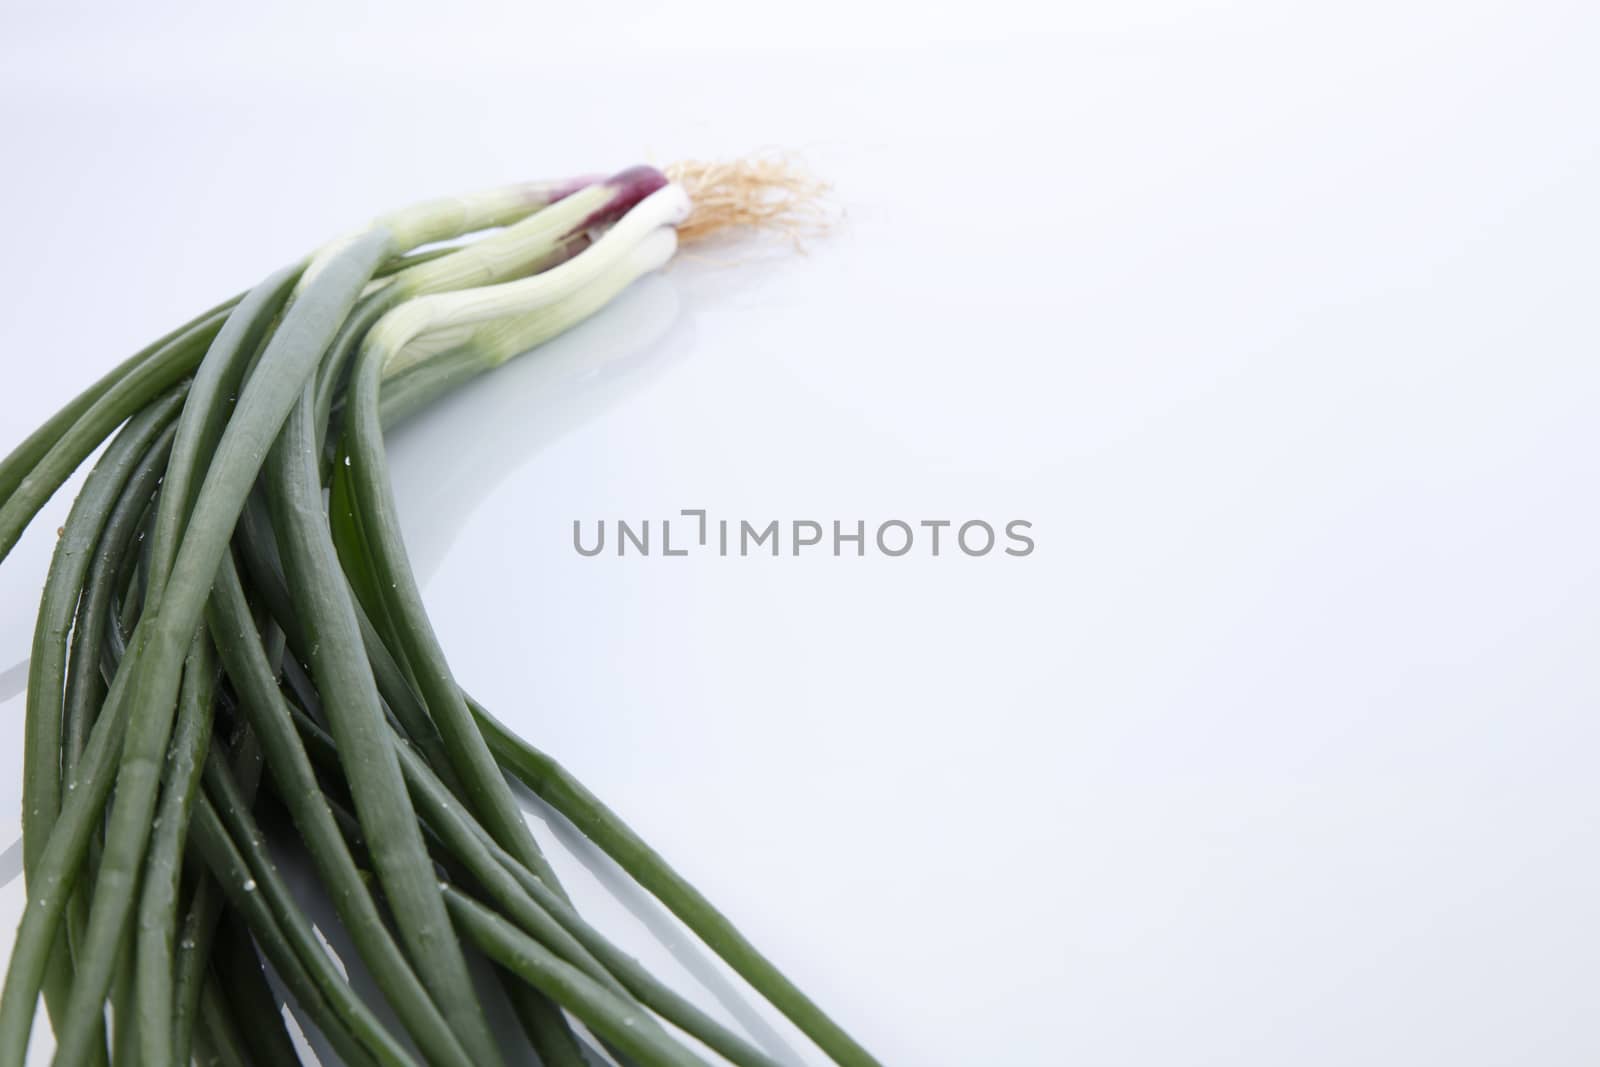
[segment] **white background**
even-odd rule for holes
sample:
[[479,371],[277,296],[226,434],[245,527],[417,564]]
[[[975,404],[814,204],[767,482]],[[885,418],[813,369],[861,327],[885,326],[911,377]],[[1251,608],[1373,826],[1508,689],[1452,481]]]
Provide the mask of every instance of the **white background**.
[[[786,146],[834,181],[844,222],[806,256],[677,265],[568,338],[449,399],[392,438],[397,486],[433,616],[465,684],[605,796],[888,1064],[1590,1064],[1599,1059],[1600,429],[1597,15],[1584,3],[937,5],[371,5],[4,5],[0,32],[0,198],[10,250],[0,257],[0,448],[9,448],[81,386],[145,341],[382,208],[501,181]],[[569,543],[572,519],[658,518],[694,506],[731,519],[1030,519],[1039,545],[1030,558],[579,559]],[[0,672],[24,659],[61,495],[0,573]],[[584,906],[648,961],[696,988],[638,921],[571,863]],[[22,701],[9,698],[0,764],[0,811],[18,809]],[[0,891],[0,925],[11,928],[23,901],[20,877]]]

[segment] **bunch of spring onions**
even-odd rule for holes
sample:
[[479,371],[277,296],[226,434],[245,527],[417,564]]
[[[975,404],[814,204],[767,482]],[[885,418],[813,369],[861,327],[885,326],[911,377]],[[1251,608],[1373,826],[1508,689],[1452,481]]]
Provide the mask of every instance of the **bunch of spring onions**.
[[[61,529],[38,613],[26,699],[23,843],[28,897],[0,997],[0,1067],[22,1067],[42,997],[63,1066],[299,1063],[266,969],[331,1050],[349,1065],[487,1067],[529,1060],[490,1030],[468,962],[489,959],[528,1041],[546,1067],[594,1064],[775,1066],[775,1059],[668,987],[576,912],[531,833],[507,777],[521,782],[592,841],[838,1064],[876,1062],[745,940],[719,912],[553,759],[512,734],[456,681],[427,618],[400,534],[384,453],[384,427],[453,386],[565,331],[674,254],[678,236],[769,212],[758,172],[748,189],[701,168],[696,193],[643,166],[606,178],[525,184],[410,207],[336,241],[166,335],[113,370],[45,423],[0,464],[0,559],[71,473],[105,444]],[[260,819],[285,812],[386,1007],[355,993],[267,850]]]

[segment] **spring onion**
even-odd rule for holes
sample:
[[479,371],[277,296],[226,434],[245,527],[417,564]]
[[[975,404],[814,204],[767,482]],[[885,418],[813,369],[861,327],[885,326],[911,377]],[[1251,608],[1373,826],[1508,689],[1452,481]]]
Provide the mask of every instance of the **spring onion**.
[[[804,229],[815,187],[783,165],[765,161],[523,183],[411,206],[345,234],[161,338],[102,377],[0,461],[0,561],[64,481],[108,440],[60,532],[39,608],[25,705],[23,852],[28,897],[0,994],[0,1067],[23,1067],[41,997],[57,1035],[56,1065],[298,1062],[262,967],[270,966],[295,1007],[347,1064],[491,1067],[526,1057],[489,1025],[469,961],[490,960],[532,1048],[548,1067],[583,1067],[597,1046],[624,1064],[671,1067],[718,1061],[745,1067],[777,1067],[773,1057],[671,988],[580,915],[531,833],[508,782],[518,779],[595,842],[838,1065],[866,1067],[877,1062],[557,761],[513,734],[462,690],[428,617],[403,542],[384,449],[384,431],[449,390],[574,327],[691,242],[747,226]],[[256,812],[262,802],[285,812],[388,1012],[355,995],[275,863]]]

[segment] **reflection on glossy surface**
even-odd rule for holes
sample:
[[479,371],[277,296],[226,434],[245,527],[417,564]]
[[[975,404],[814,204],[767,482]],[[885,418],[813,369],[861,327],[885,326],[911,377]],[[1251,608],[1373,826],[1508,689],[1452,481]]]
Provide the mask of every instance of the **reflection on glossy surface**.
[[752,1042],[781,1064],[804,1067],[801,1057],[752,1005],[749,996],[723,973],[721,966],[684,927],[622,869],[561,816],[527,791],[519,788],[524,804],[540,810],[545,822],[566,852],[583,865],[615,900],[623,906],[723,1008]]
[[0,702],[6,701],[22,693],[25,689],[28,669],[30,661],[26,659],[0,673]]
[[22,840],[20,836],[0,852],[0,888],[10,885],[22,872],[23,868],[22,855]]
[[388,436],[391,474],[405,525],[406,547],[419,582],[425,586],[454,541],[464,518],[530,456],[641,388],[690,349],[691,329],[678,321],[680,302],[674,279],[670,273],[644,277],[594,317],[560,337],[471,382],[395,428]]
[[[20,695],[25,690],[30,660],[26,659],[0,673],[0,704]],[[0,888],[7,887],[22,874],[22,841],[20,836],[0,852]]]
[[[299,845],[293,825],[286,816],[267,825],[274,859],[303,910],[351,986],[372,1009],[377,1018],[406,1046],[414,1049],[405,1030],[365,966],[354,943],[345,930],[305,850]],[[475,953],[469,953],[469,967],[491,1026],[501,1035],[506,1067],[536,1067],[539,1060],[525,1041],[491,967]],[[303,1013],[295,1009],[294,1016],[320,1063],[332,1065],[342,1062]],[[269,966],[268,971],[280,1003],[289,1003],[283,986]]]
[[[692,349],[692,329],[680,319],[680,300],[675,278],[668,273],[645,277],[594,318],[557,339],[472,382],[395,428],[389,435],[391,469],[405,522],[406,547],[419,580],[425,584],[448,553],[464,519],[517,468],[538,452],[643,388]],[[536,797],[519,789],[524,805],[536,811],[568,854],[579,863],[653,936],[753,1041],[782,1063],[801,1063],[801,1059],[680,924],[611,861]],[[520,1033],[500,994],[492,993],[493,1017],[509,1036]],[[330,910],[322,922],[337,924]]]

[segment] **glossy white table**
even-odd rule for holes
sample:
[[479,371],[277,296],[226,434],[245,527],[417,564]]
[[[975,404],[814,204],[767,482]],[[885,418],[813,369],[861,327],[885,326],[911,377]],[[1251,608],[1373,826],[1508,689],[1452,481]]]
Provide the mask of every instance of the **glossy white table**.
[[[293,5],[234,23],[161,3],[118,14],[14,13],[0,47],[1,200],[8,206],[0,447],[8,448],[82,384],[152,336],[377,209],[500,180],[784,144],[835,181],[844,223],[806,256],[674,265],[571,336],[448,399],[393,435],[397,487],[433,616],[462,680],[500,715],[568,763],[890,1065],[1581,1064],[1600,1056],[1595,1004],[1600,598],[1600,467],[1594,14],[1571,4],[1448,6],[1412,2],[1297,15],[1277,6],[1106,5],[1057,16],[1028,6],[580,11],[396,9],[382,27]],[[1030,520],[1032,555],[580,557],[572,521],[658,520],[695,508],[735,521]],[[582,851],[560,861],[586,911],[688,990],[805,1064],[817,1062],[794,1032],[734,1000],[647,900],[611,893],[607,868]],[[63,495],[0,572],[0,819],[15,828],[21,732],[18,673]],[[23,896],[17,877],[0,889],[0,928],[11,929]]]

